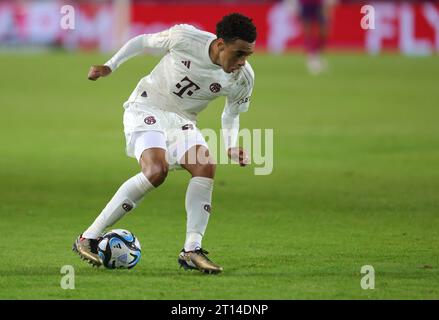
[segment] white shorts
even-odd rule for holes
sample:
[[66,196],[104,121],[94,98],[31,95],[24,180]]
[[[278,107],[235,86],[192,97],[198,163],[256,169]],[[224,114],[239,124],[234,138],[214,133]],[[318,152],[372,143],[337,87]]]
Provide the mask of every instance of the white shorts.
[[185,153],[192,147],[196,145],[202,145],[208,148],[206,141],[199,130],[193,122],[178,115],[178,114],[152,107],[139,106],[137,103],[130,103],[125,105],[124,122],[124,128],[126,140],[126,152],[128,156],[136,158],[138,162],[143,151],[150,148],[161,148],[166,150],[166,156],[170,169],[177,169],[181,168],[180,161]]

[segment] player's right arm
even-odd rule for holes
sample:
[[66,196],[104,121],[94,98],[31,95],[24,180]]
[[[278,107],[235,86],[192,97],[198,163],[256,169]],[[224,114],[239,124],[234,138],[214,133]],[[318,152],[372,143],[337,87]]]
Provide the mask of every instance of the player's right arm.
[[123,63],[129,59],[142,53],[145,52],[152,54],[163,54],[170,50],[173,46],[178,38],[176,35],[182,27],[178,25],[166,30],[158,33],[150,34],[145,34],[137,36],[128,41],[112,58],[103,65],[95,65],[90,68],[88,76],[88,79],[94,81],[101,77],[107,76],[113,72]]

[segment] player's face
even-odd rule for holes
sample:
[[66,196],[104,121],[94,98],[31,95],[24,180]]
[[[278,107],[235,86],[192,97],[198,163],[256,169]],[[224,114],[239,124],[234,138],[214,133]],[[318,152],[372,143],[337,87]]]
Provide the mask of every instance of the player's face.
[[223,41],[219,47],[220,48],[219,55],[220,62],[223,69],[226,73],[230,73],[235,71],[244,66],[247,59],[254,51],[255,43],[250,43],[240,39],[234,41],[229,43]]

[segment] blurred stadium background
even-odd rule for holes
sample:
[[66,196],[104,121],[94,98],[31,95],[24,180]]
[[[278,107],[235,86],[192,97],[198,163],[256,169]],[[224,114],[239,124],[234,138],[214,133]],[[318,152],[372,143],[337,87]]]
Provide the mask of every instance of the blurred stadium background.
[[[0,299],[102,299],[438,299],[439,272],[439,108],[439,3],[428,1],[336,1],[330,9],[326,57],[329,69],[318,76],[310,75],[306,67],[303,30],[294,1],[219,0],[162,1],[10,1],[0,0],[0,229],[2,236],[0,255]],[[122,126],[122,105],[136,84],[158,61],[158,57],[145,56],[129,60],[111,77],[94,82],[85,79],[90,65],[103,63],[128,39],[138,34],[158,32],[177,23],[188,23],[213,32],[216,23],[224,14],[237,11],[252,17],[258,28],[257,53],[249,59],[256,73],[256,84],[250,111],[241,117],[241,128],[274,128],[274,172],[268,176],[254,176],[252,170],[231,166],[219,166],[214,194],[214,210],[204,242],[213,259],[225,267],[225,272],[215,278],[177,271],[176,257],[184,239],[185,222],[184,199],[188,178],[186,172],[176,172],[135,211],[115,226],[134,231],[141,241],[144,255],[139,265],[129,272],[92,269],[69,251],[73,240],[96,216],[120,184],[138,171],[137,164],[125,156]],[[223,99],[218,99],[200,115],[199,127],[219,130]],[[77,277],[75,290],[62,290],[60,269],[64,265],[74,265]],[[372,265],[376,272],[375,290],[363,290],[360,285],[363,265]],[[362,5],[372,4],[375,9],[375,29],[361,29]],[[60,24],[63,5],[73,6],[75,15],[74,29],[63,29]]]
[[[214,31],[216,21],[227,12],[238,11],[252,16],[258,25],[259,37],[257,43],[258,49],[276,53],[299,48],[303,42],[302,32],[298,17],[297,0],[285,1],[265,0],[224,0],[214,1],[192,0],[181,1],[171,0],[154,1],[142,0],[47,1],[9,1],[1,0],[0,5],[0,43],[3,50],[7,48],[36,48],[61,47],[70,50],[97,50],[108,52],[120,47],[127,39],[141,33],[150,33],[159,31],[178,23],[188,23],[209,31]],[[437,6],[436,2],[422,0],[398,1],[325,0],[322,2],[334,4],[330,14],[329,48],[357,50],[376,54],[388,49],[410,55],[433,54],[439,50],[439,34]],[[73,5],[75,10],[75,31],[60,29],[60,9],[62,5]],[[376,11],[375,20],[376,28],[372,30],[364,30],[359,27],[362,16],[361,6],[372,3]]]

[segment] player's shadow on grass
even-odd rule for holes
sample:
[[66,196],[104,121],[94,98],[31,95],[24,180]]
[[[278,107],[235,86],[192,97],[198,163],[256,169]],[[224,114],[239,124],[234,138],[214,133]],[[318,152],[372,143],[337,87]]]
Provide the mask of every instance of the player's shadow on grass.
[[56,266],[51,267],[43,266],[25,266],[19,267],[15,266],[13,270],[0,270],[0,277],[4,277],[25,276],[48,276],[61,275],[60,272],[61,266]]

